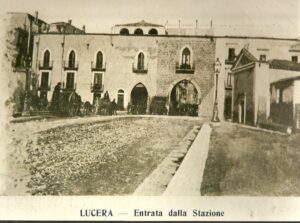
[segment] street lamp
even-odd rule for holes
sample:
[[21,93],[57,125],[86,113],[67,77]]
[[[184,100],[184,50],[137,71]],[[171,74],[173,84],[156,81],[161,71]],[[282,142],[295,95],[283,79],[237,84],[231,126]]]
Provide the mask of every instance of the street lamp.
[[26,73],[25,88],[25,93],[24,106],[22,114],[22,116],[29,116],[30,114],[30,104],[29,100],[30,82],[30,74],[31,62],[31,58],[30,56],[26,56],[25,59],[25,69]]
[[214,67],[216,76],[215,91],[215,100],[213,110],[213,116],[211,122],[217,123],[215,122],[220,122],[218,115],[218,101],[217,97],[218,93],[218,76],[220,72],[221,65],[221,61],[220,63],[219,58],[217,58],[215,64],[214,62]]

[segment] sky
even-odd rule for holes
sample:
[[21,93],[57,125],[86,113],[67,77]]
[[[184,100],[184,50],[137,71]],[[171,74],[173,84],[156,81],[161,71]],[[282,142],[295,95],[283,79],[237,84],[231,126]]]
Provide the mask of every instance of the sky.
[[80,28],[85,24],[87,32],[110,32],[112,25],[139,21],[143,19],[150,22],[165,25],[167,20],[169,25],[177,26],[180,19],[181,26],[190,25],[194,25],[197,18],[199,26],[209,26],[211,20],[213,21],[213,25],[219,34],[228,34],[228,32],[234,32],[243,35],[250,31],[254,35],[297,38],[300,37],[300,0],[158,0],[54,0],[0,0],[2,10],[6,11],[21,12],[27,12],[34,15],[35,10],[39,12],[39,18],[49,23],[61,21],[67,21],[71,18],[73,24]]

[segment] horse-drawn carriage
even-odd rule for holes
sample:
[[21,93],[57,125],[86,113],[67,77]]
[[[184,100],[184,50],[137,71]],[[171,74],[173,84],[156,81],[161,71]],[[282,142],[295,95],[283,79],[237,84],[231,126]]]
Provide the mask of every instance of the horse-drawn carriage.
[[52,99],[51,108],[52,112],[59,115],[73,116],[80,115],[83,106],[82,105],[81,96],[77,94],[74,90],[61,89],[61,85],[59,82],[55,87]]
[[110,115],[114,114],[116,109],[115,102],[110,102],[108,92],[105,93],[104,98],[99,98],[96,104],[92,104],[89,102],[82,102],[80,95],[75,92],[75,90],[61,89],[61,85],[62,84],[58,83],[55,88],[53,94],[51,105],[50,109],[54,114],[66,116],[74,116],[78,115],[82,116],[95,114],[106,115]]

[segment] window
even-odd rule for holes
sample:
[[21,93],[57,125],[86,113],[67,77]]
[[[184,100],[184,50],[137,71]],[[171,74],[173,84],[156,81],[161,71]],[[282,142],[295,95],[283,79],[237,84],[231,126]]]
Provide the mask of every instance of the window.
[[144,70],[144,64],[145,58],[143,53],[142,52],[138,54],[137,67],[138,70]]
[[117,98],[117,102],[118,110],[124,110],[124,90],[120,89],[121,90],[118,90]]
[[45,67],[49,67],[50,65],[50,54],[49,50],[47,50],[44,52],[43,63],[44,68]]
[[266,59],[266,55],[264,54],[262,55],[260,55],[260,61],[264,61],[265,63]]
[[48,88],[49,76],[49,72],[42,72],[41,77],[41,83],[40,87],[44,89]]
[[228,51],[228,61],[229,61],[233,62],[235,59],[235,48],[229,48]]
[[75,79],[75,73],[73,72],[67,72],[66,87],[68,89],[74,89]]
[[72,50],[69,55],[69,58],[68,63],[69,67],[75,67],[75,63],[76,57],[74,50]]
[[100,50],[97,54],[96,59],[96,68],[102,68],[103,66],[103,55],[101,51]]
[[192,50],[190,47],[186,46],[186,47],[181,48],[179,55],[179,61],[180,62],[176,63],[176,73],[182,73],[191,74],[195,72],[195,66],[193,62],[193,55]]
[[139,28],[135,30],[134,33],[136,35],[143,35],[143,30]]
[[125,28],[124,28],[120,30],[120,35],[129,35],[129,30]]
[[292,56],[291,58],[292,62],[298,63],[298,56]]
[[148,33],[150,35],[158,35],[158,31],[155,29],[150,29]]
[[182,54],[181,67],[184,68],[190,68],[191,66],[190,67],[191,54],[190,50],[188,48],[184,48],[183,52],[182,50]]
[[94,76],[94,85],[101,86],[102,86],[102,73],[95,73]]

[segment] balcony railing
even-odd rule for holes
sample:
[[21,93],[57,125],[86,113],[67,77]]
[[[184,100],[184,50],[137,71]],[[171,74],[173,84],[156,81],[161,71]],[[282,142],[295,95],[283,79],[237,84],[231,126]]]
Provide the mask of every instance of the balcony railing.
[[91,70],[94,71],[100,71],[105,72],[106,70],[106,63],[102,64],[98,64],[93,61],[91,63]]
[[38,88],[38,90],[43,91],[50,91],[51,89],[51,85],[49,84],[47,85],[40,85]]
[[132,67],[132,71],[135,73],[143,73],[141,74],[146,73],[148,72],[148,64],[143,65],[145,66],[139,67],[135,64],[133,62]]
[[91,92],[94,93],[94,92],[97,93],[102,93],[104,90],[104,85],[91,83]]
[[76,89],[76,83],[74,83],[71,87],[69,84],[69,86],[65,84],[67,83],[63,82],[62,85],[62,90],[64,91],[68,91],[66,92],[71,91],[75,91]]
[[44,61],[40,61],[38,62],[39,64],[39,69],[42,70],[52,70],[53,66],[53,61],[49,61],[49,63],[44,63]]
[[232,85],[231,82],[227,81],[225,81],[224,84],[225,89],[227,90],[231,90],[232,89]]
[[233,65],[235,61],[236,58],[228,58],[226,59],[225,60],[225,64],[228,65]]
[[176,63],[176,73],[184,73],[193,74],[195,71],[195,65],[193,62],[192,65],[188,64],[182,64]]
[[72,63],[69,61],[64,61],[64,69],[67,70],[78,70],[79,64],[79,63],[80,62],[76,61],[73,63]]

